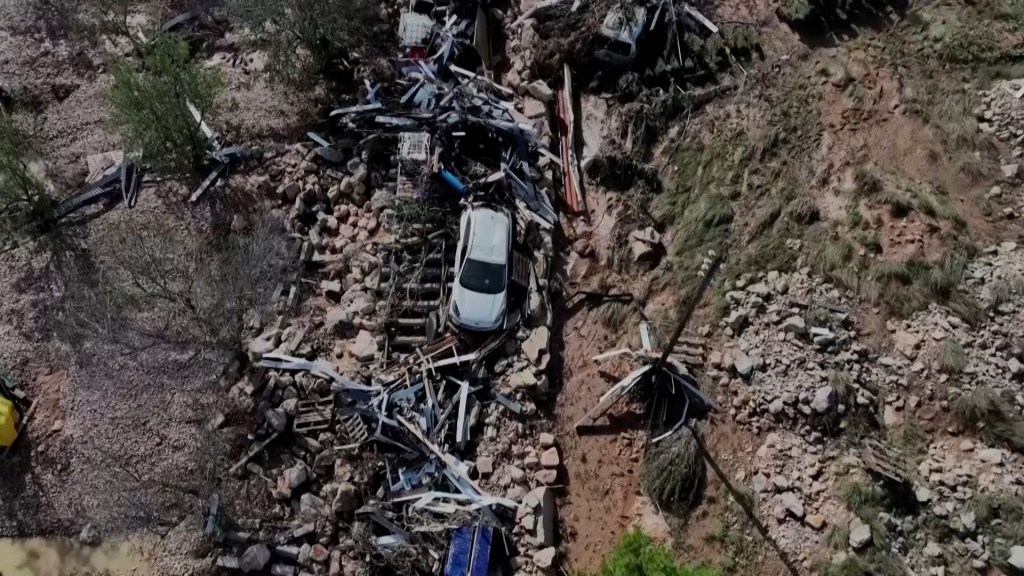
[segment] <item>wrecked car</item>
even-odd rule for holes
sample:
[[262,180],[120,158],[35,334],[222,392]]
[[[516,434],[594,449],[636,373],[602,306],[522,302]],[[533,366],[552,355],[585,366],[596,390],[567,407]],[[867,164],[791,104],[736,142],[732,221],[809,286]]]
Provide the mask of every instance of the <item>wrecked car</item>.
[[509,264],[511,245],[511,218],[504,210],[481,206],[470,206],[462,215],[460,221],[460,238],[456,253],[456,267],[451,300],[451,320],[457,326],[476,331],[489,331],[503,327],[507,311]]
[[617,5],[609,11],[602,24],[600,34],[605,43],[603,48],[596,51],[595,55],[597,59],[615,66],[628,67],[632,65],[636,58],[638,49],[638,43],[646,27],[648,12],[646,8],[639,6],[634,6],[630,14]]

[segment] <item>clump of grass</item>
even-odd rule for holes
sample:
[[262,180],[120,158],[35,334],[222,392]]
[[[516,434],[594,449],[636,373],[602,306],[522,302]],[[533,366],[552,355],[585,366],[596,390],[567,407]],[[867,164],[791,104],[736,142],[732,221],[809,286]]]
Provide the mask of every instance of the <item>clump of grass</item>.
[[934,200],[928,194],[919,194],[915,196],[916,204],[916,209],[921,213],[933,218],[937,217],[938,209]]
[[940,265],[930,268],[924,278],[925,287],[931,292],[942,299],[948,299],[954,290],[963,282],[966,272],[966,261],[958,256],[947,254]]
[[807,225],[812,224],[820,219],[820,211],[816,204],[811,200],[806,198],[801,198],[792,202],[786,211],[788,219],[798,224]]
[[852,261],[854,254],[854,249],[852,244],[847,240],[843,238],[833,239],[827,237],[814,256],[814,267],[820,273],[827,274],[845,266]]
[[883,203],[888,204],[890,215],[896,218],[902,218],[907,216],[913,210],[914,206],[910,199],[904,195],[896,192],[886,192],[881,198]]
[[828,274],[829,280],[836,286],[845,290],[857,290],[860,284],[860,273],[855,267],[849,266],[835,270]]
[[883,180],[872,170],[866,167],[862,167],[857,169],[854,175],[854,183],[856,191],[860,196],[867,197],[873,196],[882,192],[884,188]]
[[839,401],[845,404],[849,405],[853,399],[856,391],[852,377],[849,372],[841,371],[830,373],[829,381],[836,394]]
[[905,261],[901,262],[894,262],[886,261],[884,262],[879,262],[871,268],[870,273],[873,279],[879,282],[886,282],[895,281],[908,284],[914,281],[914,274],[909,262]]
[[847,208],[846,224],[851,229],[855,229],[861,227],[865,220],[859,208],[856,204],[852,204]]
[[955,375],[961,374],[967,366],[968,360],[967,355],[963,347],[956,339],[948,338],[943,344],[939,352],[937,360],[940,370],[948,374]]
[[883,292],[883,299],[891,312],[901,318],[907,318],[927,307],[927,300],[920,290],[911,287],[904,290],[898,290],[894,292],[889,291]]
[[1024,421],[1017,415],[1007,410],[1006,406],[1012,406],[1012,402],[1002,398],[995,390],[986,386],[981,386],[971,391],[962,394],[952,402],[952,410],[959,423],[966,428],[978,431],[990,442],[1004,445],[1017,452],[1024,454]]
[[841,524],[832,525],[829,529],[826,535],[826,542],[831,549],[841,551],[846,549],[848,546],[850,531],[849,524],[845,522]]
[[1024,293],[1024,278],[1017,278],[1011,279],[1007,278],[1003,278],[994,283],[991,289],[991,299],[988,305],[989,309],[995,309],[1005,303],[1011,302],[1016,298],[1020,298]]
[[775,199],[757,218],[751,228],[749,239],[753,239],[758,237],[771,228],[782,215],[784,207],[784,202],[780,199]]
[[598,313],[598,320],[603,327],[610,329],[617,329],[624,325],[631,312],[631,306],[624,302],[608,302],[603,304]]
[[879,512],[887,507],[889,500],[888,495],[884,489],[877,485],[864,482],[852,481],[842,485],[840,489],[840,497],[850,510],[866,522],[875,518]]
[[[718,572],[713,569],[699,566],[683,566],[676,563],[671,554],[665,547],[656,543],[646,534],[638,529],[634,529],[622,536],[618,544],[604,557],[596,576],[618,576],[622,575],[639,576],[716,576]],[[584,572],[574,572],[574,576],[591,576]]]
[[654,447],[645,457],[641,470],[641,482],[645,492],[660,508],[682,515],[690,511],[698,502],[702,495],[706,479],[706,466],[693,435],[699,432],[684,430]]
[[907,110],[938,130],[947,149],[953,151],[973,150],[977,127],[971,112],[973,105],[973,97],[966,88],[955,91],[944,90],[937,79],[918,77],[908,82],[909,95],[906,99]]
[[937,201],[936,206],[936,212],[935,216],[943,220],[951,221],[957,229],[963,229],[967,227],[967,221],[964,217],[951,203],[948,198],[944,198]]
[[987,492],[975,495],[971,502],[972,509],[975,513],[977,524],[989,537],[993,547],[993,558],[1005,569],[1009,567],[1005,565],[1005,560],[1009,555],[1009,547],[1024,542],[1024,501],[1010,494]]
[[883,252],[883,248],[880,237],[876,231],[866,231],[858,234],[856,236],[857,241],[866,249],[873,254],[880,254]]
[[891,431],[887,435],[886,442],[911,465],[916,467],[927,455],[929,437],[916,419],[908,417],[897,430]]
[[971,154],[967,154],[960,159],[957,163],[957,167],[960,172],[966,176],[973,182],[979,182],[985,179],[989,171],[989,165],[983,158]]
[[964,294],[956,292],[956,288],[962,283],[966,272],[966,259],[954,250],[950,250],[939,265],[934,265],[923,260],[916,259],[900,262],[878,262],[872,266],[868,273],[869,278],[878,285],[878,296],[893,313],[901,317],[907,317],[925,308],[929,301],[937,301],[945,303],[953,312],[972,325],[984,320],[983,311],[972,298]]
[[966,294],[959,292],[952,294],[945,304],[950,310],[955,315],[973,327],[979,326],[986,322],[988,318],[985,310],[975,298]]

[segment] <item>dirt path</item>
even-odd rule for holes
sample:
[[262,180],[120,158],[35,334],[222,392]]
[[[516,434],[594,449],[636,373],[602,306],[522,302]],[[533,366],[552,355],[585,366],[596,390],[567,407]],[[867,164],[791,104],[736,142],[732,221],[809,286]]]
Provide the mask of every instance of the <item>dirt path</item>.
[[[569,569],[595,569],[606,551],[614,545],[620,535],[632,520],[631,512],[637,492],[639,467],[643,448],[639,433],[634,429],[640,418],[623,405],[617,406],[610,419],[600,420],[606,426],[584,435],[577,434],[574,426],[615,381],[601,376],[598,365],[589,358],[616,345],[608,330],[596,320],[597,311],[584,308],[565,320],[563,335],[566,345],[564,351],[563,386],[556,403],[556,429],[568,473],[568,492],[558,511],[565,525]],[[600,366],[610,374],[625,373],[626,366],[620,362]]]

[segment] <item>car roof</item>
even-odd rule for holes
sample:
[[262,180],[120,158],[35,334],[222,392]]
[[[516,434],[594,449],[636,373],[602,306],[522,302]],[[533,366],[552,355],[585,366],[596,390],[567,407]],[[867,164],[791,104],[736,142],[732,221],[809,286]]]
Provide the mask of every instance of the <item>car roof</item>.
[[474,208],[470,210],[471,228],[471,236],[468,256],[473,259],[498,264],[506,264],[508,257],[508,246],[510,231],[510,222],[508,216],[504,213],[487,208]]
[[607,14],[602,24],[602,33],[607,37],[629,43],[634,43],[642,31],[644,24],[645,8],[638,6],[633,6],[633,14],[629,15],[622,9],[618,6],[614,6]]

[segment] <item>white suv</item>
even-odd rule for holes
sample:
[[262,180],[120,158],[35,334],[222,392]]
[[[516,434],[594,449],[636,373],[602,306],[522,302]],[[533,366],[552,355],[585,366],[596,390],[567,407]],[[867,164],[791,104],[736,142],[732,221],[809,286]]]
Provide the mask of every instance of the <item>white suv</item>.
[[507,290],[511,244],[511,221],[507,212],[484,207],[471,207],[462,213],[460,221],[460,239],[456,254],[456,272],[451,301],[451,320],[456,326],[477,331],[492,331],[504,326],[507,309]]

